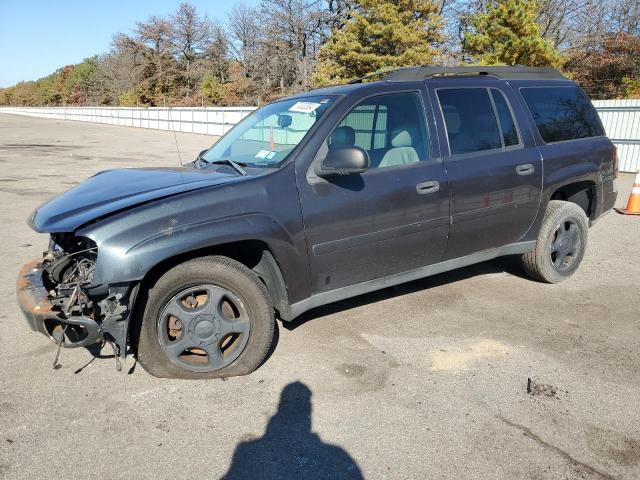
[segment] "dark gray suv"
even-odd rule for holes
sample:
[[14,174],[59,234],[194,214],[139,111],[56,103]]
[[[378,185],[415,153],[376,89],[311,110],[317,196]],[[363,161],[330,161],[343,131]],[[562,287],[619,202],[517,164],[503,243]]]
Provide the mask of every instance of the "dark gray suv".
[[208,378],[247,374],[260,366],[272,345],[276,315],[286,323],[313,307],[508,254],[522,254],[524,268],[534,279],[555,284],[575,273],[584,255],[591,224],[613,207],[616,197],[617,155],[585,93],[555,70],[518,67],[462,68],[415,67],[387,73],[380,80],[320,89],[280,100],[255,111],[191,163],[181,168],[123,169],[101,172],[38,208],[28,220],[33,229],[50,234],[49,248],[42,258],[27,264],[18,277],[18,299],[31,327],[67,348],[108,341],[122,357],[129,346],[147,371],[161,377]]

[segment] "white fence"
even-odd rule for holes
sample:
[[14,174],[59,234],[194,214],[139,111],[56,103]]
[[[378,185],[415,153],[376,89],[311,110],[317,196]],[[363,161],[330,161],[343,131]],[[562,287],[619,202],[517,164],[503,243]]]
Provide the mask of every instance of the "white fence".
[[600,116],[608,136],[617,147],[620,161],[620,171],[634,173],[640,171],[640,99],[635,99],[631,100],[606,100],[592,101]]
[[[224,134],[234,125],[253,111],[254,107],[204,108],[131,108],[107,107],[0,107],[0,112],[47,118],[81,121],[135,127],[178,131],[219,136]],[[637,172],[640,168],[640,99],[638,100],[610,100],[593,102],[601,118],[607,133],[617,147],[620,160],[620,170],[624,172]]]
[[0,112],[10,113],[35,117],[109,124],[114,125],[175,131],[219,136],[225,133],[243,118],[256,109],[252,107],[204,108],[172,108],[156,107],[152,108],[124,107],[7,107],[0,108]]

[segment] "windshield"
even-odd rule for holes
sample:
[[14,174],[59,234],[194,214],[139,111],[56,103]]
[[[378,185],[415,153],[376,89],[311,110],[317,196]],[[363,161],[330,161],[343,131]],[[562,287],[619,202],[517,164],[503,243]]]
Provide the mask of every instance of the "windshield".
[[334,101],[336,97],[326,96],[312,96],[297,99],[275,102],[257,110],[243,120],[201,157],[208,162],[214,162],[231,160],[243,165],[260,166],[273,166],[281,163],[294,148],[300,143],[307,133]]

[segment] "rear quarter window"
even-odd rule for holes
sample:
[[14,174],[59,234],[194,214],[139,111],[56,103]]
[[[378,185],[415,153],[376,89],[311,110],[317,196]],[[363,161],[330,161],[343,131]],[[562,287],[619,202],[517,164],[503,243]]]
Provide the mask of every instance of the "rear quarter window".
[[526,87],[519,89],[533,117],[539,132],[543,140],[548,143],[591,137],[601,136],[605,134],[596,111],[584,93],[578,87]]

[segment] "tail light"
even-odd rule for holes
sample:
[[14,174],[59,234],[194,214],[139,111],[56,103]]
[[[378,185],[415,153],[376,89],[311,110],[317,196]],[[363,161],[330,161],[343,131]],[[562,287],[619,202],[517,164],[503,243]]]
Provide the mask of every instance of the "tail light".
[[617,178],[619,174],[619,160],[618,155],[617,148],[614,144],[612,151],[612,160],[613,168],[614,178]]

